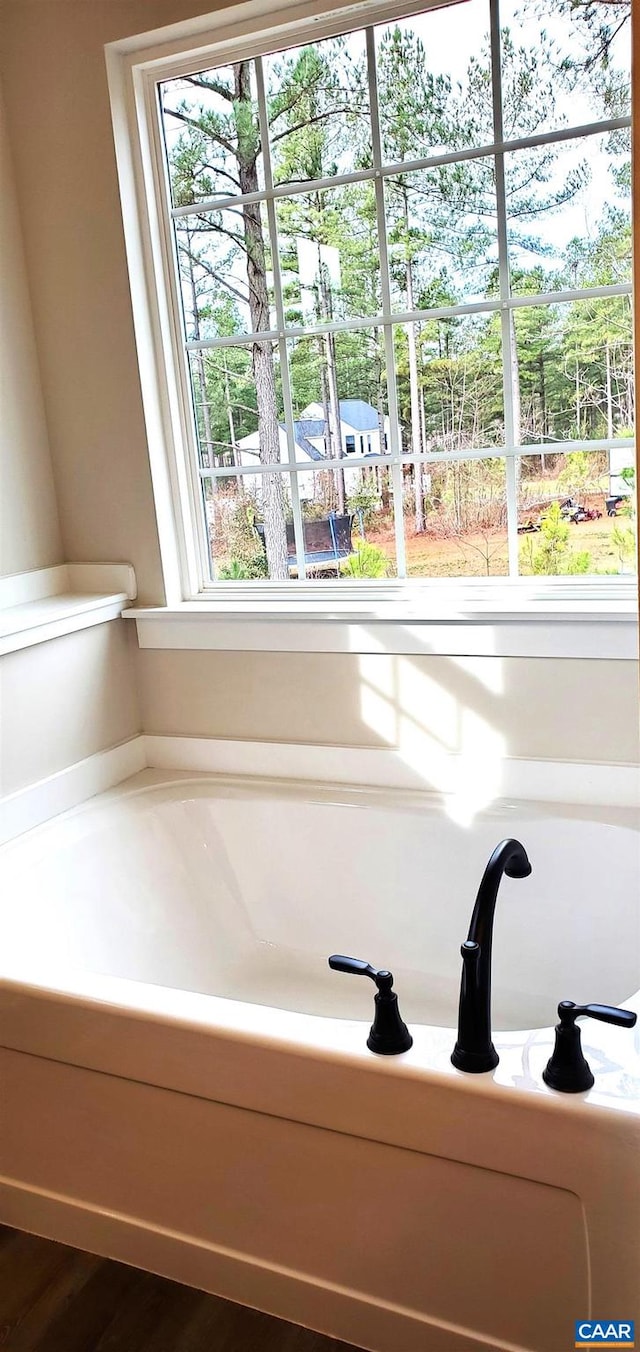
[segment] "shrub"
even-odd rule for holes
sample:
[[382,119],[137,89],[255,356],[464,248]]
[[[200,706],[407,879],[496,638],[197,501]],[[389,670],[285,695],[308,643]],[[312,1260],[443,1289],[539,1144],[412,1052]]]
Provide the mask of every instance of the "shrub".
[[568,556],[566,562],[566,566],[562,571],[569,575],[588,574],[591,570],[591,555],[589,551],[582,550]]
[[553,502],[541,522],[541,539],[539,547],[532,552],[531,559],[534,574],[539,575],[558,575],[564,571],[563,567],[570,533],[570,526],[562,517],[559,504]]
[[377,521],[382,507],[380,496],[376,488],[371,485],[363,485],[354,493],[347,498],[347,509],[349,513],[354,514],[361,512],[365,526]]
[[246,566],[238,558],[233,558],[226,564],[221,565],[218,570],[218,575],[221,580],[249,580],[251,575]]
[[354,578],[380,578],[389,576],[390,570],[390,562],[384,551],[380,547],[365,541],[358,541],[355,551],[346,559],[341,562],[340,571],[343,576]]
[[633,530],[615,525],[611,534],[611,544],[616,555],[619,561],[619,571],[623,572],[625,561],[633,557],[635,549],[635,538]]
[[218,570],[218,575],[223,579],[246,580],[268,577],[268,566],[265,552],[255,529],[255,507],[245,499],[241,499],[230,514],[224,528],[224,552],[227,557]]
[[523,555],[533,574],[553,576],[585,574],[591,572],[591,554],[587,551],[571,552],[569,548],[570,525],[562,517],[559,503],[552,503],[541,523],[540,545],[534,549],[531,537],[527,539],[526,551]]

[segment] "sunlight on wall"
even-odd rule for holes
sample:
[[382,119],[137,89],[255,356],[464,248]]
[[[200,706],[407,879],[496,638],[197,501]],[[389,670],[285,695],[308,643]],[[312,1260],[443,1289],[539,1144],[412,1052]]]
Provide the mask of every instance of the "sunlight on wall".
[[503,688],[502,664],[500,658],[437,658],[437,662],[450,681],[437,680],[418,665],[414,656],[376,655],[360,656],[361,714],[364,722],[380,737],[395,749],[399,758],[414,771],[425,786],[444,795],[445,811],[460,826],[470,826],[476,814],[500,796],[503,780],[502,763],[507,751],[506,739],[474,704],[474,689],[481,706],[483,693],[500,694]]

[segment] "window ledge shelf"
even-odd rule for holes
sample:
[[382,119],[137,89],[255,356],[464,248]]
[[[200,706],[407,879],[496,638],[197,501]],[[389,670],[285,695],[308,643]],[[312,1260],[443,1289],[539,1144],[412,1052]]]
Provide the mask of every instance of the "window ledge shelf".
[[635,580],[627,579],[605,590],[595,587],[576,599],[567,587],[550,587],[546,593],[514,588],[445,589],[425,596],[345,597],[329,600],[327,595],[284,600],[275,589],[251,596],[203,599],[166,607],[129,609],[125,617],[136,621],[140,647],[161,649],[349,653],[382,653],[469,656],[516,656],[638,660],[638,619]]
[[124,609],[136,595],[135,573],[129,564],[66,564],[0,578],[0,656],[64,635],[120,617]]

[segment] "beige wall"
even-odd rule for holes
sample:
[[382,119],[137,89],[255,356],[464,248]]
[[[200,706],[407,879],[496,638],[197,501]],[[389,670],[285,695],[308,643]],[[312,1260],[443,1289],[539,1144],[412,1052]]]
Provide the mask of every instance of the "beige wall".
[[356,746],[394,746],[411,736],[411,727],[437,738],[447,751],[464,752],[477,737],[479,725],[492,738],[502,738],[504,755],[521,757],[629,763],[638,760],[637,670],[634,662],[528,659],[368,656],[321,654],[200,652],[196,653],[144,650],[137,654],[142,723],[146,732]]
[[32,317],[31,304],[16,197],[11,152],[7,135],[3,96],[0,87],[0,576],[52,565],[62,561],[62,548]]
[[203,0],[4,0],[0,8],[0,60],[32,295],[65,561],[127,560],[135,565],[141,602],[162,602],[163,591],[134,338],[103,48],[106,42],[203,12]]
[[[0,194],[2,262],[1,403],[0,426],[1,464],[0,573],[16,572],[69,560],[131,560],[136,537],[146,544],[137,557],[143,574],[158,586],[155,532],[131,328],[101,43],[96,44],[92,62],[67,35],[82,31],[70,10],[93,22],[98,6],[11,2],[3,7],[0,41],[7,115],[1,119],[2,189]],[[132,627],[113,621],[0,658],[0,794],[10,793],[140,732],[135,676],[135,635]],[[53,475],[62,508],[58,517]],[[101,114],[93,118],[96,90]]]
[[97,752],[118,744],[139,732],[140,726],[132,657],[134,640],[131,626],[118,619],[4,656],[0,665],[0,795],[11,793]]

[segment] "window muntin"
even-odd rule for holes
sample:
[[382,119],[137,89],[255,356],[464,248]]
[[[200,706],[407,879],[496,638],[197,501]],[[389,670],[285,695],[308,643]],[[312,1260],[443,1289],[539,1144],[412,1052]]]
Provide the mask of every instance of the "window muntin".
[[[239,77],[231,66],[160,85],[165,127],[175,118],[184,131],[166,131],[177,245],[201,472],[207,493],[251,491],[262,510],[258,481],[264,471],[267,508],[280,498],[279,548],[268,551],[271,578],[328,576],[311,564],[292,570],[284,558],[284,518],[290,516],[298,557],[307,557],[303,528],[309,501],[326,515],[367,502],[370,543],[393,541],[393,576],[453,575],[415,562],[414,535],[445,539],[442,502],[475,494],[474,521],[492,518],[496,549],[462,547],[459,576],[470,575],[477,556],[486,572],[523,571],[519,516],[523,505],[519,448],[549,437],[556,454],[597,440],[604,454],[623,451],[630,459],[633,411],[630,314],[627,126],[605,120],[612,108],[610,88],[591,111],[601,116],[577,138],[564,112],[515,118],[513,42],[500,26],[495,0],[469,0],[463,9],[468,32],[486,33],[484,50],[467,72],[468,89],[482,90],[470,118],[465,93],[432,54],[451,50],[432,40],[437,30],[460,24],[460,12],[453,8],[243,63],[247,118],[259,143],[249,174],[238,166],[238,131],[228,135],[229,110]],[[421,52],[418,87],[432,91],[430,116],[392,123],[392,73],[405,51]],[[226,116],[220,155],[208,155],[199,132],[191,159],[185,156],[185,117],[202,122]],[[615,186],[610,193],[597,184],[604,213],[571,236],[571,224],[594,198],[586,182],[606,170]],[[249,256],[257,243],[261,294],[257,305],[254,280],[242,274],[242,237],[247,209],[251,216]],[[270,451],[263,452],[257,390],[267,370]],[[349,453],[347,436],[354,436],[359,479],[349,493],[338,458]],[[220,368],[223,351],[245,352],[235,376],[245,403]],[[350,428],[346,404],[365,403],[374,428]],[[327,132],[307,139],[287,102]],[[302,65],[321,72],[318,87],[294,89]],[[219,544],[211,550],[213,581],[230,573]],[[195,287],[183,268],[193,268],[193,238],[203,250]],[[495,506],[496,454],[501,455],[502,507]],[[527,182],[540,185],[539,211],[526,198]],[[489,27],[502,62],[492,69],[488,44]],[[561,183],[565,165],[577,181],[568,196]],[[292,475],[265,466],[265,453],[274,465],[299,466]],[[424,487],[441,479],[445,485],[437,501]],[[542,305],[539,297],[561,292],[562,303]],[[559,139],[535,145],[551,124]],[[507,144],[517,134],[535,141],[521,148]],[[281,494],[270,488],[271,475],[282,473]],[[215,408],[217,437],[205,429]],[[257,329],[270,336],[252,343],[247,336]],[[544,233],[544,220],[555,220],[551,240]],[[553,420],[544,403],[554,390]],[[536,363],[546,393],[536,390]],[[577,108],[575,71],[570,106]]]

